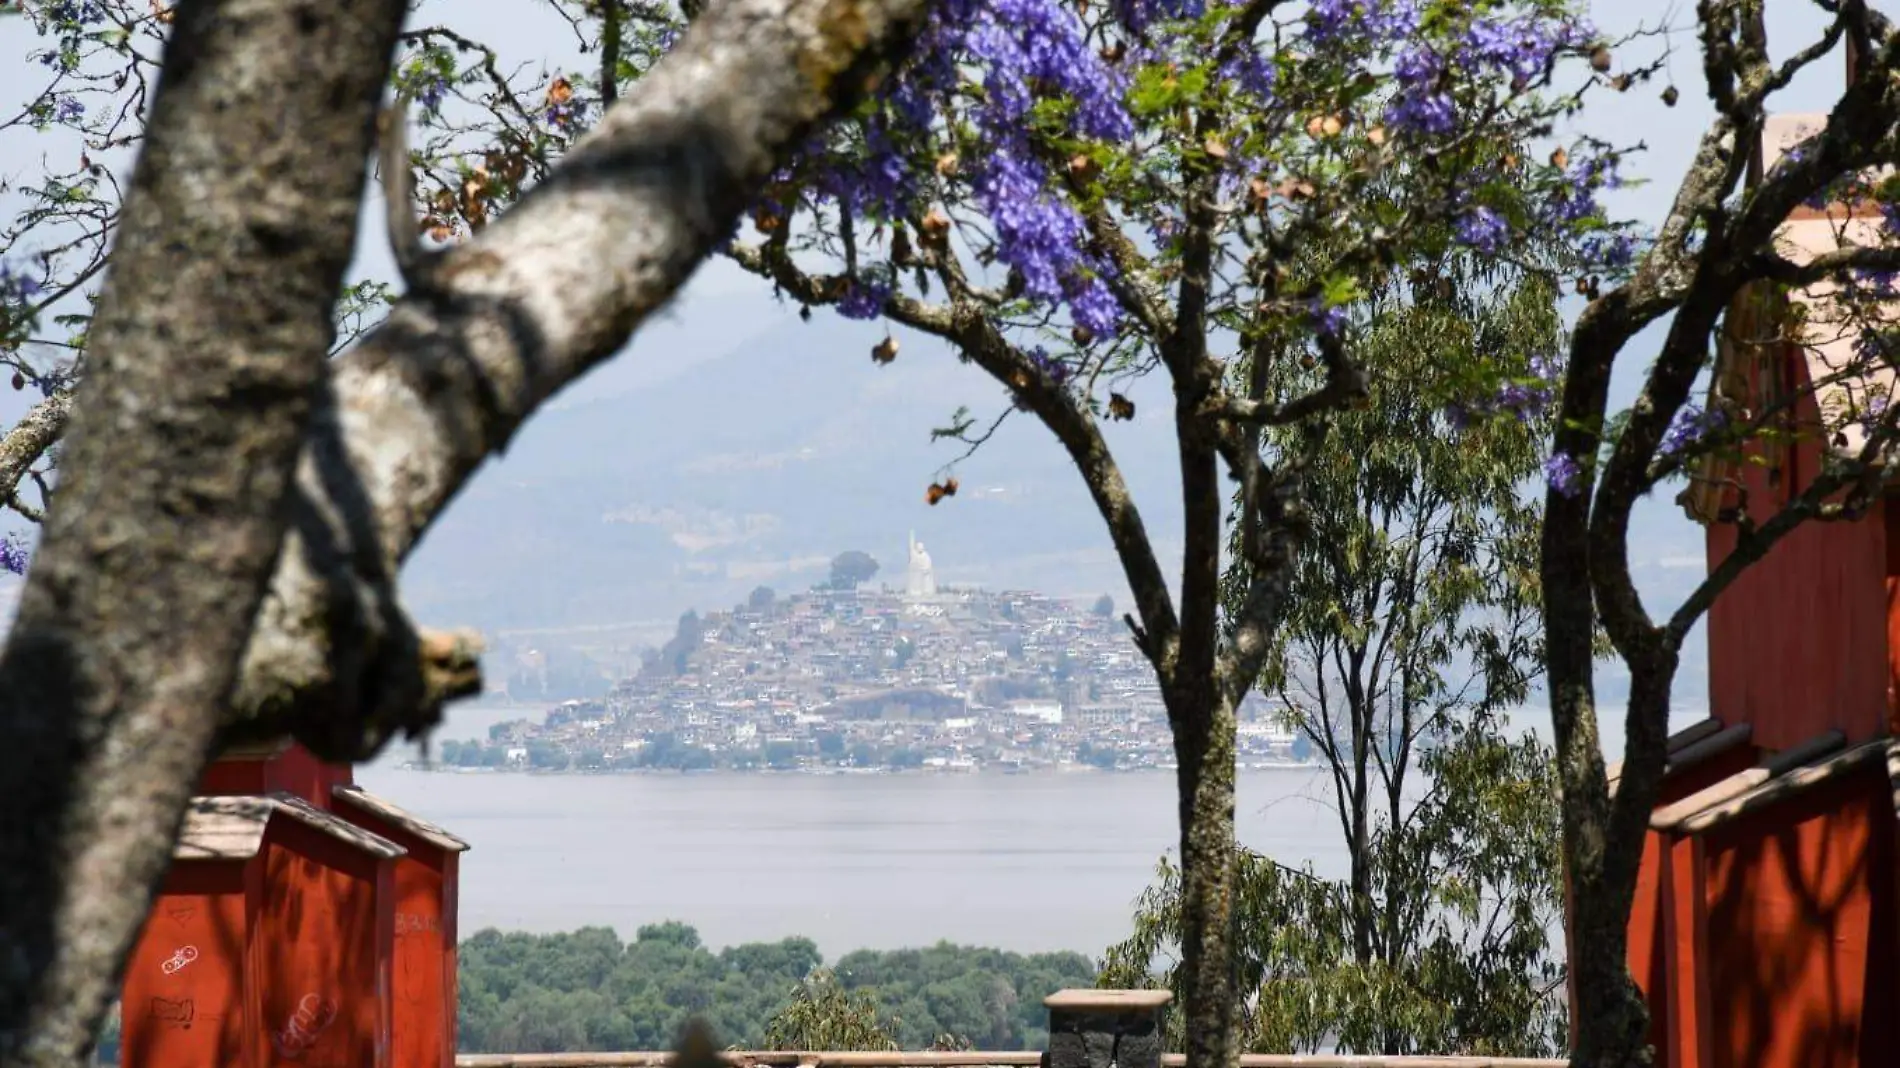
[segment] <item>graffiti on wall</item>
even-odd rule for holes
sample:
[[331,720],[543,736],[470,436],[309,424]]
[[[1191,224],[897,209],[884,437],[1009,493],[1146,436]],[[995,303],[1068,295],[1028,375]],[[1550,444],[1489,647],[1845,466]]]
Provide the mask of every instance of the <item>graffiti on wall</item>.
[[281,1030],[272,1032],[272,1039],[278,1053],[285,1059],[298,1060],[315,1045],[319,1038],[337,1019],[338,1007],[336,1000],[311,993],[303,996]]
[[151,1019],[164,1026],[177,1029],[190,1029],[195,1016],[195,1004],[192,998],[172,999],[160,997],[151,997],[148,1014]]
[[176,974],[199,958],[199,950],[193,945],[184,945],[175,950],[173,954],[161,963],[161,970],[166,975]]

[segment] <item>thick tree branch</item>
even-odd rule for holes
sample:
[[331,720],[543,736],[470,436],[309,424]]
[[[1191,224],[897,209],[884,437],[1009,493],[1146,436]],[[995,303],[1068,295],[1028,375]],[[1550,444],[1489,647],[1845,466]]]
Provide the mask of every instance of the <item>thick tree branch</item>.
[[59,393],[36,404],[22,419],[0,436],[0,503],[17,499],[19,484],[63,433],[70,414],[71,401],[68,395]]
[[1795,498],[1760,525],[1744,529],[1734,548],[1680,604],[1663,628],[1665,640],[1676,648],[1723,590],[1733,583],[1747,568],[1767,554],[1777,542],[1804,523],[1832,519],[1853,519],[1863,515],[1877,498],[1889,469],[1881,461],[1882,454],[1891,448],[1895,428],[1893,419],[1883,419],[1882,432],[1870,434],[1856,457],[1832,463]]
[[[1719,201],[1741,179],[1747,156],[1735,146],[1700,163],[1684,190],[1697,187],[1701,203],[1677,202],[1700,217],[1708,232],[1688,271],[1692,280],[1678,290],[1676,313],[1666,340],[1597,487],[1590,528],[1593,585],[1599,611],[1611,639],[1624,656],[1640,660],[1662,636],[1644,608],[1626,563],[1628,519],[1635,501],[1646,488],[1651,459],[1706,361],[1716,322],[1743,285],[1757,278],[1748,268],[1774,269],[1772,242],[1779,227],[1797,205],[1839,175],[1853,173],[1877,162],[1900,110],[1900,101],[1876,64],[1847,89],[1814,149],[1791,165],[1781,165],[1749,196],[1745,210],[1731,224]],[[1765,56],[1752,46],[1743,49],[1749,64],[1742,72],[1745,86],[1769,79]],[[1755,109],[1717,122],[1756,132],[1760,126],[1759,98],[1750,98]],[[1822,256],[1838,270],[1859,256],[1878,261],[1875,250],[1843,250]],[[1886,64],[1900,57],[1900,40],[1888,40],[1880,56]]]
[[158,91],[90,335],[89,364],[65,446],[67,463],[0,667],[0,917],[0,1060],[10,1066],[82,1064],[170,856],[179,823],[205,762],[287,525],[283,504],[335,328],[331,312],[351,255],[374,116],[407,5],[401,0],[186,0],[177,7]]
[[621,347],[640,323],[668,300],[728,233],[760,182],[814,125],[856,99],[905,45],[924,10],[924,0],[729,0],[700,14],[683,40],[512,210],[442,258],[430,292],[406,294],[385,322],[334,365],[334,392],[321,404],[299,470],[295,525],[248,652],[232,736],[289,730],[327,758],[363,757],[397,733],[425,730],[439,719],[439,701],[424,675],[458,676],[455,663],[437,664],[427,650],[456,648],[453,642],[422,643],[394,603],[396,565],[485,458],[502,448],[536,406]]

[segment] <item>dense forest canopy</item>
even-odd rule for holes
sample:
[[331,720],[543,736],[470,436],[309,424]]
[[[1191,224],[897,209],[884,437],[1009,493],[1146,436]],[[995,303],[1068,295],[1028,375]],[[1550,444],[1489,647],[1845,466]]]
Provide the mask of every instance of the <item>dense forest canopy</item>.
[[[692,926],[671,922],[642,927],[625,943],[610,929],[596,927],[549,935],[482,930],[461,943],[458,1042],[465,1053],[668,1049],[689,1016],[702,1015],[725,1044],[760,1049],[771,1018],[789,1004],[798,985],[824,963],[817,944],[803,937],[709,950]],[[924,1048],[947,1034],[982,1049],[1036,1049],[1047,1041],[1044,997],[1058,989],[1094,985],[1095,965],[1080,953],[1023,954],[945,943],[923,949],[849,952],[831,970],[847,990],[872,992],[887,1026],[904,1048]]]

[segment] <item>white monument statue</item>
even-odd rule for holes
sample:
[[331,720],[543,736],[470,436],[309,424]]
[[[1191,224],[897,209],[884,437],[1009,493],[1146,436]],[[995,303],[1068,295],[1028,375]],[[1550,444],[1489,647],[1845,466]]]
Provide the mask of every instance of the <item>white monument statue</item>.
[[909,537],[909,553],[906,590],[908,596],[914,598],[923,598],[934,597],[937,591],[931,560],[923,544],[915,539],[914,530]]

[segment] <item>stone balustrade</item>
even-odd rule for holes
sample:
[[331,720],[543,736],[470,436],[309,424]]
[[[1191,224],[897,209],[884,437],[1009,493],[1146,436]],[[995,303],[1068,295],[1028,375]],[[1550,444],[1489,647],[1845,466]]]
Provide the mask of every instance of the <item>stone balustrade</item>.
[[[813,1051],[809,1052],[727,1051],[720,1056],[732,1068],[1183,1068],[1185,1057],[1163,1053],[1164,1015],[1171,996],[1166,991],[1081,989],[1060,991],[1044,1000],[1050,1012],[1050,1039],[1047,1051],[897,1051],[879,1052]],[[1301,1055],[1251,1054],[1241,1056],[1241,1068],[1568,1068],[1566,1059],[1457,1056]],[[455,1059],[456,1068],[670,1068],[675,1054],[665,1051],[534,1054],[462,1054]]]

